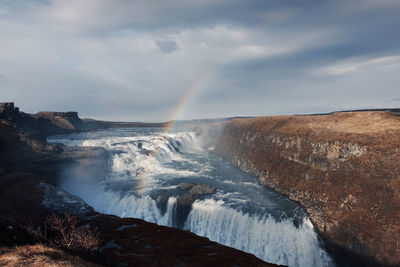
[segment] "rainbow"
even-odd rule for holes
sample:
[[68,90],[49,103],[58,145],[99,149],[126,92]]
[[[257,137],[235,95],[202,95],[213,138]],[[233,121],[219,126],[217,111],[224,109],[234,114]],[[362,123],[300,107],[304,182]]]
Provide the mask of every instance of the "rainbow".
[[[208,80],[210,76],[211,72],[210,70],[204,72],[200,75],[195,78],[190,84],[183,93],[179,100],[177,105],[166,124],[161,134],[160,133],[160,138],[156,146],[156,153],[152,159],[150,166],[152,166],[158,158],[163,140],[163,135],[169,132],[174,126],[178,117],[183,110],[187,105],[188,103],[193,97],[197,91],[205,85]],[[147,168],[137,177],[139,181],[136,187],[136,192],[140,194],[144,191],[146,185],[149,178],[150,172],[150,168]]]
[[175,109],[172,113],[163,132],[168,133],[174,125],[176,120],[187,104],[192,98],[199,89],[203,87],[210,76],[211,71],[209,70],[204,72],[195,79],[188,87],[183,93],[179,100],[179,101]]

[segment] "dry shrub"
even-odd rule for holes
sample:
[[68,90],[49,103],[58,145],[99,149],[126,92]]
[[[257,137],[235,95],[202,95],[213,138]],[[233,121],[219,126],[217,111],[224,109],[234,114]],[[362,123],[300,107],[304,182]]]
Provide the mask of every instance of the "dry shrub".
[[93,252],[98,250],[100,243],[100,238],[98,233],[96,229],[91,229],[90,225],[84,225],[78,226],[77,218],[69,214],[64,215],[66,216],[61,216],[53,215],[49,216],[46,221],[48,226],[52,231],[56,233],[56,237],[52,239],[51,243],[57,247],[63,247],[72,250],[78,251]]
[[25,228],[30,235],[38,242],[45,243],[57,248],[62,248],[78,252],[89,253],[96,252],[100,246],[101,240],[96,228],[91,228],[89,224],[80,225],[76,217],[70,214],[62,215],[56,215],[54,214],[47,217],[43,226],[36,226],[31,223],[27,226]]

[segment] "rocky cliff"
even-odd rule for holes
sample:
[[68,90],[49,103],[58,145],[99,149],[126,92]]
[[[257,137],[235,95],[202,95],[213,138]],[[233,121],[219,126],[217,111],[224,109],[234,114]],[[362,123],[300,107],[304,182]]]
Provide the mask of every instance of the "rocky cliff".
[[13,122],[18,122],[19,127],[22,128],[33,130],[46,136],[53,135],[77,132],[92,131],[109,128],[120,128],[143,127],[164,127],[168,126],[168,123],[155,123],[133,122],[120,122],[104,121],[92,119],[81,119],[76,112],[71,111],[67,112],[38,112],[34,114],[25,113],[19,111],[19,108],[15,107],[13,102],[7,102],[5,103],[0,103],[0,119],[7,120]]
[[49,120],[52,124],[61,129],[62,129],[63,132],[67,132],[80,131],[84,129],[84,122],[78,117],[78,113],[76,112],[39,112],[34,114],[33,113],[32,117],[37,118],[44,118]]
[[215,151],[243,170],[257,177],[261,183],[299,203],[305,208],[313,222],[332,250],[336,251],[344,262],[350,261],[356,264],[371,265],[379,264],[400,266],[400,118],[396,112],[363,112],[336,113],[331,115],[262,117],[250,119],[238,119],[226,123]]
[[8,121],[13,124],[18,125],[19,129],[44,136],[67,133],[75,132],[84,131],[86,128],[82,120],[78,116],[78,112],[41,112],[34,114],[25,113],[19,111],[19,108],[15,107],[13,102],[8,103],[0,103],[0,119]]

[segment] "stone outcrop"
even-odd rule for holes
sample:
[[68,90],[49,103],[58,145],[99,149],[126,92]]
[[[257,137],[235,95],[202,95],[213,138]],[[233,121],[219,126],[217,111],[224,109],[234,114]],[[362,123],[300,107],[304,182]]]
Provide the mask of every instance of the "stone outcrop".
[[203,184],[183,183],[177,186],[178,189],[185,192],[184,194],[180,195],[177,199],[177,227],[183,228],[184,223],[192,208],[192,205],[199,197],[215,193],[216,189],[213,187]]
[[0,118],[11,120],[18,114],[19,114],[19,108],[15,107],[13,102],[7,102],[5,103],[0,103]]
[[86,130],[83,123],[76,112],[41,112],[34,114],[30,114],[22,112],[12,103],[0,103],[0,119],[16,125],[21,131],[28,132],[32,135],[33,134],[41,135],[42,139],[46,136],[60,134],[83,131]]
[[198,196],[211,194],[215,193],[215,188],[204,184],[184,183],[181,184],[177,186],[179,187],[176,187],[182,191],[185,191],[189,194],[194,196]]
[[84,124],[82,120],[78,117],[78,113],[76,112],[39,112],[32,115],[35,118],[44,118],[49,120],[52,124],[61,129],[65,132],[70,132],[83,131],[84,129]]
[[348,261],[363,265],[384,264],[398,266],[400,262],[400,117],[388,112],[351,112],[317,116],[289,116],[263,117],[251,119],[240,119],[227,122],[214,152],[224,157],[244,171],[258,177],[261,183],[288,197],[302,205],[321,234],[329,244],[328,248],[346,263]]
[[172,223],[173,226],[182,230],[189,214],[192,209],[192,205],[197,199],[201,199],[201,197],[215,193],[216,188],[205,184],[193,183],[182,183],[177,186],[178,192],[174,189],[167,189],[161,190],[151,195],[153,199],[157,200],[157,204],[162,214],[165,214],[169,198],[178,194],[176,205],[176,216],[173,216]]

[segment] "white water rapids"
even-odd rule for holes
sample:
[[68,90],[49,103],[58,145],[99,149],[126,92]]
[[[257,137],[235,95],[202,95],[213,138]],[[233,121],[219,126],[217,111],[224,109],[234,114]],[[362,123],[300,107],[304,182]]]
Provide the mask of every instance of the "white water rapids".
[[[183,228],[212,240],[253,254],[266,261],[291,266],[334,266],[333,261],[321,246],[313,226],[306,214],[298,205],[258,184],[255,178],[241,172],[222,159],[202,148],[201,141],[193,132],[179,130],[166,134],[157,129],[136,128],[134,129],[112,129],[91,133],[84,133],[52,137],[48,142],[59,142],[69,145],[101,146],[109,150],[112,156],[112,164],[106,180],[95,183],[86,183],[79,179],[68,178],[63,185],[64,189],[80,197],[99,212],[126,217],[135,217],[166,226],[176,226],[177,199],[183,193],[175,187],[183,182],[207,184],[216,188],[216,193],[200,197],[194,202],[189,214],[183,223]],[[159,198],[154,196],[168,194],[164,210]],[[148,177],[144,185],[140,177],[144,171]],[[138,193],[137,186],[141,182],[143,187]]]

